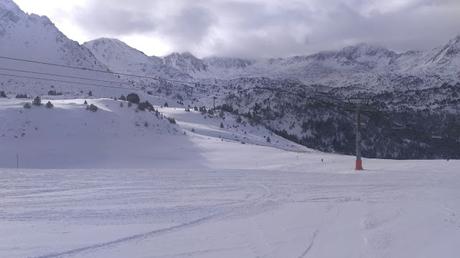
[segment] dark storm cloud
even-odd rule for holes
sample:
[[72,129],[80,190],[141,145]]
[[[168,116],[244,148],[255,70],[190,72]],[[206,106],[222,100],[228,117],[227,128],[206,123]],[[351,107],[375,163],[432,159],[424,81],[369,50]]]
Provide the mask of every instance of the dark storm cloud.
[[197,0],[193,1],[181,0],[160,1],[132,0],[128,2],[123,0],[93,0],[86,7],[75,12],[75,20],[94,34],[110,34],[116,36],[123,36],[133,34],[150,34],[165,40],[173,49],[183,51],[187,50],[202,55],[218,55],[260,57],[284,56],[310,53],[322,50],[336,49],[348,45],[363,42],[378,44],[397,50],[430,48],[443,43],[460,33],[460,0],[331,0],[327,1],[317,0],[247,0]]

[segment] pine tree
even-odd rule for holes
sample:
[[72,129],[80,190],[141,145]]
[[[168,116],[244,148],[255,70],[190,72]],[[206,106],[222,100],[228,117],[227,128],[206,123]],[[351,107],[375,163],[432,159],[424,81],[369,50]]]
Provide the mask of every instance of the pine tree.
[[138,95],[134,93],[130,93],[126,98],[127,101],[131,103],[138,104],[140,103],[140,99],[139,95]]
[[35,97],[32,104],[36,106],[40,106],[41,104],[41,99],[38,95],[37,97]]

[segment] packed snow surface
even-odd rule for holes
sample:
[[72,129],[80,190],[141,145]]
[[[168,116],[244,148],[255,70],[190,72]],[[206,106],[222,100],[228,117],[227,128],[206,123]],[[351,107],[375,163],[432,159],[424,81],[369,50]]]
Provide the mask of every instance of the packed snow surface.
[[[352,170],[353,157],[320,153],[285,142],[273,136],[270,144],[263,140],[267,132],[256,127],[238,128],[228,114],[225,119],[205,117],[196,112],[188,112],[175,108],[158,108],[163,115],[176,118],[177,125],[148,113],[136,112],[111,100],[87,100],[101,107],[95,114],[85,110],[81,100],[54,100],[55,108],[33,107],[29,110],[20,110],[18,100],[4,101],[0,109],[3,119],[2,155],[8,155],[8,147],[17,151],[28,143],[36,150],[37,159],[33,153],[26,157],[43,169],[0,169],[0,257],[331,257],[457,257],[460,252],[460,161],[409,161],[365,160],[366,171],[358,173]],[[64,163],[51,157],[64,158],[72,153],[81,160]],[[48,169],[65,165],[74,169]],[[0,160],[10,168],[9,157]],[[149,127],[135,125],[148,120]],[[87,166],[103,167],[109,165],[106,169],[91,169]],[[12,121],[9,112],[18,112]],[[119,164],[121,168],[113,168],[110,164]],[[71,149],[64,147],[69,139]],[[83,139],[82,145],[73,139]],[[140,169],[128,169],[136,164]],[[100,164],[95,161],[108,157]],[[80,133],[89,134],[87,140]],[[225,128],[218,126],[222,120]],[[103,148],[95,149],[101,143]]]

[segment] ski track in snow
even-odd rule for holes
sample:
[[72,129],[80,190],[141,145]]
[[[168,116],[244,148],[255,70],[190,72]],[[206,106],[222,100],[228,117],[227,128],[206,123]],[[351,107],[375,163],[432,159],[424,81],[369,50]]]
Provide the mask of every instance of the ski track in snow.
[[[364,172],[359,174],[302,173],[261,170],[181,170],[149,171],[79,170],[35,171],[0,170],[0,194],[1,198],[0,227],[5,234],[0,242],[0,256],[9,257],[160,257],[390,257],[402,257],[402,253],[414,257],[430,257],[430,249],[442,253],[442,257],[454,257],[458,250],[454,240],[460,236],[460,228],[456,216],[459,212],[459,177],[457,172]],[[118,228],[141,223],[141,228],[124,231]],[[96,227],[95,231],[79,233],[80,227]],[[174,218],[172,224],[161,227],[161,221],[172,221],[166,218]],[[368,166],[378,166],[379,161],[370,161]],[[29,231],[31,224],[38,230]],[[439,161],[433,161],[434,166],[439,166]]]
[[302,254],[299,258],[303,258],[307,257],[307,256],[314,244],[316,238],[319,233],[319,230],[316,230],[313,234],[310,242],[307,248]]
[[[252,199],[246,198],[242,201],[238,201],[223,205],[224,206],[231,206],[231,208],[226,211],[209,215],[201,218],[177,225],[159,229],[143,233],[136,234],[124,237],[111,241],[106,242],[73,249],[65,251],[47,254],[34,257],[35,258],[49,258],[71,256],[76,256],[95,251],[99,249],[110,248],[121,244],[125,244],[129,242],[145,240],[173,232],[200,225],[208,222],[214,219],[223,218],[226,216],[234,216],[240,214],[238,211],[244,210],[250,207],[253,207],[261,204],[268,199],[271,194],[270,189],[262,184],[257,184],[250,188],[255,189],[261,189],[262,194]],[[183,253],[189,255],[196,255],[204,253],[220,251],[226,249],[218,249],[214,250],[210,249],[211,250],[204,250],[191,253]],[[35,194],[57,192],[44,190],[31,193],[31,195]],[[240,187],[239,191],[243,191],[244,189]]]
[[96,249],[110,247],[121,243],[154,237],[177,230],[180,230],[186,227],[195,226],[210,220],[219,215],[215,214],[217,215],[212,215],[182,224],[175,226],[161,229],[139,234],[134,235],[108,242],[93,245],[62,252],[60,253],[56,253],[35,257],[38,258],[50,258],[66,256],[73,256],[78,254],[84,252],[92,251]]

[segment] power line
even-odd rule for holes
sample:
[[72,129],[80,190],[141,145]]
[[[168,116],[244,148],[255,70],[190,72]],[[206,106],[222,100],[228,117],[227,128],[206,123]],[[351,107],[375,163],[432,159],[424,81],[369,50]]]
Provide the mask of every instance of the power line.
[[123,85],[130,85],[130,84],[122,82],[123,81],[114,81],[89,78],[82,77],[76,76],[66,75],[62,75],[53,73],[49,73],[37,72],[28,70],[14,69],[0,67],[0,71],[1,70],[12,72],[16,72],[27,73],[42,75],[53,76],[65,78],[77,79],[91,81],[104,82],[109,83],[113,83]]
[[107,70],[102,70],[83,67],[79,66],[75,66],[60,64],[42,61],[26,59],[16,58],[4,56],[0,56],[0,59],[4,59],[14,61],[30,63],[51,66],[60,67],[79,70],[96,72],[110,74],[127,76],[134,77],[145,78],[150,79],[159,80],[158,78],[146,76],[123,73],[120,73],[114,72]]
[[32,76],[18,75],[8,74],[0,73],[0,76],[4,76],[11,77],[26,79],[40,80],[47,81],[64,83],[71,84],[76,84],[86,86],[97,87],[110,88],[126,90],[130,90],[128,88],[122,87],[112,86],[99,84],[87,83],[72,81],[63,80],[47,78],[33,77]]
[[132,77],[135,77],[145,79],[149,79],[159,81],[174,82],[172,83],[190,84],[195,82],[189,82],[177,80],[166,79],[158,77],[153,77],[144,75],[140,75],[125,73],[115,72],[108,70],[102,70],[83,67],[77,66],[66,65],[48,62],[35,60],[17,58],[4,56],[0,56],[0,59],[10,60],[13,61],[31,63],[57,67],[61,67],[65,68],[85,71],[89,71],[102,73],[106,74],[117,75]]
[[[64,75],[52,73],[35,72],[35,71],[16,69],[4,68],[0,67],[0,71],[1,70],[12,72],[17,72],[35,74],[48,76],[52,76],[64,78],[76,79],[89,81],[102,82],[118,84],[120,85],[133,86],[132,84],[125,82],[121,81],[99,80],[101,79],[88,78],[76,76]],[[0,73],[0,75],[28,79],[39,80],[57,82],[83,85],[87,86],[100,87],[110,88],[123,89],[130,89],[127,87],[121,87],[105,85],[91,83],[87,83],[74,81],[61,80],[57,79],[39,77],[35,77],[26,75],[10,74]],[[186,84],[182,82],[182,84],[189,85],[191,84]]]

